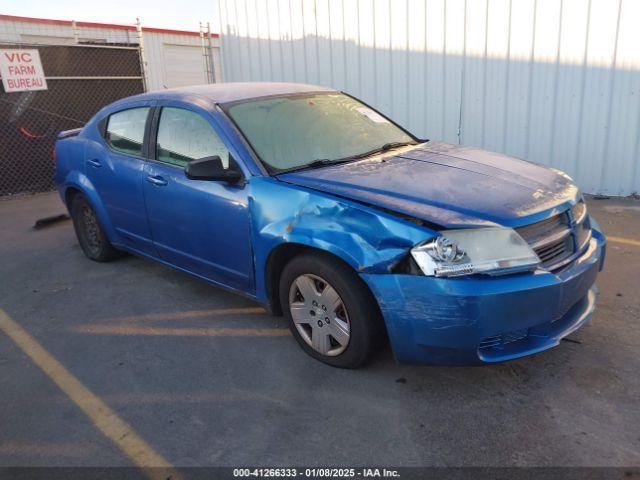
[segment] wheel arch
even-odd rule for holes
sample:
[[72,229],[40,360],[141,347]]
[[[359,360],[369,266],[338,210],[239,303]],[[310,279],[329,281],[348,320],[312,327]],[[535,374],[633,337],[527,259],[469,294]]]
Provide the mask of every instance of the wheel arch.
[[110,242],[117,241],[118,236],[110,220],[105,207],[96,189],[89,179],[84,175],[78,172],[73,172],[68,176],[62,189],[62,195],[68,211],[71,213],[71,203],[74,197],[79,194],[83,195],[91,205],[96,213],[101,224]]
[[[314,253],[340,263],[347,267],[357,274],[357,268],[354,267],[354,263],[352,258],[342,252],[333,250],[328,250],[309,244],[294,242],[288,242],[280,244],[272,249],[265,263],[264,282],[265,280],[265,291],[269,308],[274,315],[283,315],[282,306],[280,303],[279,287],[280,277],[285,266],[291,259],[298,255],[306,253]],[[363,282],[376,304],[378,308],[377,301],[365,281]]]
[[80,189],[75,186],[70,186],[65,189],[64,194],[64,200],[68,210],[70,211],[71,209],[72,203],[75,196],[82,193]]

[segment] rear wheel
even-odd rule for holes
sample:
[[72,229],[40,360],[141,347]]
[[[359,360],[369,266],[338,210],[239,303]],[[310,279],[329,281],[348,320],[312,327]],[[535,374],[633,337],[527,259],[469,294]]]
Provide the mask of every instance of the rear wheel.
[[72,200],[71,211],[71,215],[75,231],[80,245],[85,255],[90,259],[95,261],[104,262],[117,258],[122,253],[111,245],[97,216],[93,208],[87,200],[82,194],[76,194]]
[[330,365],[343,368],[355,368],[363,364],[370,356],[378,345],[381,337],[382,324],[375,300],[366,286],[352,269],[327,255],[308,253],[295,258],[286,265],[280,278],[280,299],[285,315],[289,320],[290,328],[294,336],[303,349],[311,356]]

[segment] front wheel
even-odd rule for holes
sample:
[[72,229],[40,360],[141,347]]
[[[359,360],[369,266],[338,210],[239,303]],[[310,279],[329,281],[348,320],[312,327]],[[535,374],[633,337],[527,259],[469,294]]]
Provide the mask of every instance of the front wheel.
[[311,356],[330,365],[343,368],[355,368],[363,364],[370,356],[378,345],[382,334],[382,322],[375,300],[364,283],[352,269],[327,255],[311,253],[296,257],[285,266],[280,281],[280,299],[285,315],[289,320],[290,328],[294,336],[303,349]]

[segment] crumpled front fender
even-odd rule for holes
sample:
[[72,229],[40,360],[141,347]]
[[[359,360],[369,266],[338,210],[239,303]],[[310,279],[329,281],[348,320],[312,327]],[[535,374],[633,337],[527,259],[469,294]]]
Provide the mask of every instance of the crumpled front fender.
[[391,267],[403,257],[413,245],[435,234],[431,230],[365,205],[331,196],[301,187],[289,185],[272,178],[251,179],[249,204],[251,211],[253,240],[256,272],[256,297],[266,302],[265,270],[269,256],[278,246],[287,243],[299,244],[320,249],[336,255],[361,273],[388,273]]

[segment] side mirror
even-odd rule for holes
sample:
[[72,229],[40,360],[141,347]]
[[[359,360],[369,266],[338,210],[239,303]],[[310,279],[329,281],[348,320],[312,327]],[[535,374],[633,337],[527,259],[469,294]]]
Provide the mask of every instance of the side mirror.
[[212,156],[189,161],[185,168],[185,173],[187,178],[195,180],[211,180],[224,181],[231,184],[238,184],[243,178],[242,174],[235,166],[232,162],[231,158],[229,159],[230,163],[229,168],[225,169],[219,156]]

